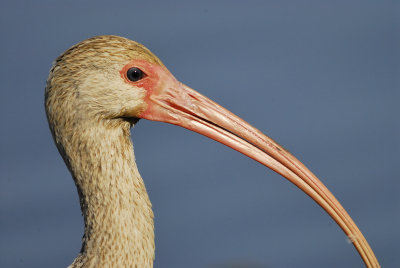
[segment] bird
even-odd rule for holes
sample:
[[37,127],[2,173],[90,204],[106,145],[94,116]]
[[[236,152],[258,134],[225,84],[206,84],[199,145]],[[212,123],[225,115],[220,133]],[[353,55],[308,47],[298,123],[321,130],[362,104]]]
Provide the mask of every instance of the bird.
[[140,119],[145,119],[173,124],[193,131],[215,140],[253,159],[280,174],[298,187],[322,207],[342,229],[353,244],[367,267],[380,267],[377,258],[363,235],[346,211],[332,194],[314,174],[282,146],[231,112],[177,80],[159,59],[142,44],[123,37],[111,35],[102,35],[87,39],[69,48],[54,61],[46,83],[45,94],[45,110],[52,136],[58,150],[71,174],[76,186],[84,219],[84,231],[81,250],[76,258],[69,267],[153,267],[155,255],[154,228],[154,217],[150,200],[143,180],[136,164],[130,131]]

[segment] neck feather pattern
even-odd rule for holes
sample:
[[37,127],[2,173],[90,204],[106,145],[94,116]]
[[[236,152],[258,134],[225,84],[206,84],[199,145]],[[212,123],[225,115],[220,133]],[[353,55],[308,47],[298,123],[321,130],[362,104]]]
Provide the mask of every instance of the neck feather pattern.
[[122,128],[96,122],[96,125],[80,127],[79,133],[73,132],[68,135],[63,135],[63,141],[56,141],[63,156],[74,178],[79,194],[82,212],[84,216],[85,226],[81,252],[70,267],[152,267],[154,256],[154,235],[153,214],[148,196],[142,179],[136,166],[132,143],[130,139],[130,124],[126,122],[122,123]]

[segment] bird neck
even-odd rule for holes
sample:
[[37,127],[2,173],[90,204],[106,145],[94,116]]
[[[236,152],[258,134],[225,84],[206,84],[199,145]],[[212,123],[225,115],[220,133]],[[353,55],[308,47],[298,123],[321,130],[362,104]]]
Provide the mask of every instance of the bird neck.
[[154,256],[154,237],[153,214],[148,196],[142,179],[137,169],[130,137],[130,125],[126,123],[121,127],[116,128],[100,124],[92,127],[87,125],[79,135],[71,135],[69,144],[64,148],[67,156],[66,161],[70,168],[76,183],[80,199],[82,212],[84,216],[85,226],[81,252],[70,267],[152,267]]

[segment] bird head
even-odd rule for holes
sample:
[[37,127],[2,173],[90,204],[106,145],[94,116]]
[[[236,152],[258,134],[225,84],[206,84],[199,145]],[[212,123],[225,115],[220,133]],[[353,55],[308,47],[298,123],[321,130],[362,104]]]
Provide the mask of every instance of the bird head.
[[118,122],[138,118],[139,113],[146,109],[145,97],[150,84],[154,88],[160,80],[159,75],[154,69],[167,71],[161,61],[147,49],[143,45],[125,38],[114,36],[99,36],[84,41],[70,48],[57,58],[53,65],[47,82],[46,93],[46,110],[50,121],[55,125],[70,123],[77,125],[93,123],[101,121],[108,123]]
[[58,57],[54,64],[47,82],[46,93],[46,110],[50,126],[57,143],[57,137],[73,136],[79,129],[100,124],[104,126],[116,128],[129,125],[141,118],[174,124],[199,133],[226,145],[244,154],[279,173],[302,190],[319,204],[339,225],[350,238],[367,265],[376,263],[376,259],[366,240],[348,214],[332,194],[313,173],[306,168],[302,163],[277,143],[229,111],[176,80],[160,60],[141,44],[124,38],[113,36],[99,36],[84,41],[72,47]]

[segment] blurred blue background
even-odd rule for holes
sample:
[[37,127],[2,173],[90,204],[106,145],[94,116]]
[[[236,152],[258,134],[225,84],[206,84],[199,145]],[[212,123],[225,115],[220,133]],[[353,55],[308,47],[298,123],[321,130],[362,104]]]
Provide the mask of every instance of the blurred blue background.
[[[83,224],[75,186],[54,145],[46,121],[43,104],[45,82],[52,62],[59,54],[76,43],[92,36],[106,34],[120,35],[141,42],[157,55],[179,80],[219,103],[252,124],[287,148],[317,174],[344,206],[363,232],[384,267],[400,267],[400,180],[399,172],[400,6],[398,1],[194,1],[23,1],[2,0],[0,4],[0,81],[1,87],[0,96],[0,267],[67,267],[80,250]],[[295,187],[265,167],[218,143],[175,126],[141,120],[132,132],[138,166],[147,187],[155,212],[156,246],[155,267],[224,267],[230,264],[241,264],[245,267],[364,267],[361,259],[342,231],[321,208]]]

